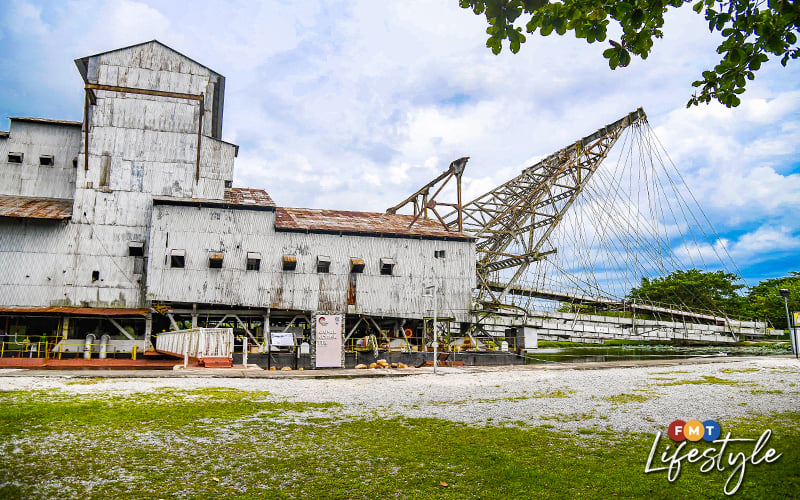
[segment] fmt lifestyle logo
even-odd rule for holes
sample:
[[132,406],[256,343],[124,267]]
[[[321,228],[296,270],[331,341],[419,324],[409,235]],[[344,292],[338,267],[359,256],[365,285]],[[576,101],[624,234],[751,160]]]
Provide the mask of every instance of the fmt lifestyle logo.
[[[720,425],[715,420],[707,420],[703,422],[696,420],[675,420],[668,426],[667,433],[670,439],[660,456],[661,467],[654,467],[654,461],[662,435],[661,430],[657,433],[650,451],[644,473],[667,472],[667,480],[672,483],[678,479],[683,462],[690,464],[700,463],[699,472],[708,473],[713,471],[724,472],[731,468],[723,490],[726,495],[733,495],[740,487],[744,478],[747,464],[756,465],[775,462],[781,456],[775,449],[766,447],[773,431],[766,429],[758,439],[748,438],[732,438],[730,431],[723,439]],[[734,448],[748,447],[748,443],[754,443],[747,454],[743,451],[730,451]],[[693,444],[704,441],[711,445],[702,450]]]

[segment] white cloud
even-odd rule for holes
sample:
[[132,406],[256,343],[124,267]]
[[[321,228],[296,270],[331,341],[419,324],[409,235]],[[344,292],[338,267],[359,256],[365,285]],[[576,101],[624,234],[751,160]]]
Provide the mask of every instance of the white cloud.
[[[11,13],[0,14],[3,42],[0,52],[9,63],[0,69],[0,112],[81,119],[82,85],[72,62],[75,58],[155,38],[226,75],[224,138],[242,145],[235,172],[235,184],[265,188],[283,205],[381,211],[405,198],[461,156],[471,156],[464,178],[464,200],[470,200],[514,176],[523,168],[641,106],[695,197],[722,234],[776,224],[797,235],[800,223],[787,215],[800,209],[800,176],[797,164],[800,125],[800,73],[797,67],[779,68],[771,60],[750,84],[739,108],[729,110],[718,105],[683,108],[693,90],[689,83],[718,61],[717,36],[709,33],[705,21],[686,7],[668,14],[664,34],[646,61],[634,60],[630,67],[611,72],[601,54],[607,44],[588,44],[571,36],[530,36],[519,54],[492,55],[485,45],[485,20],[452,2],[406,1],[402,2],[346,1],[285,2],[207,1],[184,2],[83,0],[66,2],[15,0],[10,4],[24,32],[13,31]],[[660,221],[643,210],[642,215],[649,224],[665,224],[662,232],[672,234],[680,227],[677,221]],[[740,237],[732,248],[751,248]],[[22,113],[19,102],[32,109]]]

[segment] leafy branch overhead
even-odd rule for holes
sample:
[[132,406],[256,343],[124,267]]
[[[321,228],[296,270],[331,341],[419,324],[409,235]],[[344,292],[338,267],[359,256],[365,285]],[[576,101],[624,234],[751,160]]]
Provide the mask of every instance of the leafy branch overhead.
[[800,58],[800,49],[797,44],[800,21],[800,7],[795,0],[732,0],[728,1],[708,0],[646,0],[565,0],[555,3],[544,0],[459,0],[462,8],[472,9],[476,15],[485,15],[488,23],[486,45],[496,54],[500,53],[505,39],[512,53],[517,53],[526,39],[524,32],[533,34],[537,31],[544,36],[556,33],[563,36],[568,30],[589,43],[605,42],[608,36],[608,27],[612,20],[621,28],[620,40],[608,40],[609,47],[602,52],[612,69],[629,66],[633,54],[646,60],[652,49],[655,39],[663,37],[664,16],[670,7],[677,8],[692,2],[694,11],[705,16],[711,32],[719,32],[723,38],[716,52],[722,57],[716,66],[702,73],[702,78],[691,84],[699,89],[690,99],[686,106],[707,103],[714,99],[729,107],[738,106],[748,80],[753,80],[762,63],[773,57],[778,57],[785,67],[789,60]]

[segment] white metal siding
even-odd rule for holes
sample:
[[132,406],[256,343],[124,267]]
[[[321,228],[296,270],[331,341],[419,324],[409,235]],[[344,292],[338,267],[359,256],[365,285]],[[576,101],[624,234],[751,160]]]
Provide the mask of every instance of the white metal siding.
[[[77,156],[80,145],[80,128],[75,126],[37,123],[12,120],[8,138],[0,141],[0,194],[33,197],[58,198],[72,198],[75,186],[75,170],[72,160]],[[7,163],[8,152],[20,152],[24,155],[22,164]],[[54,159],[54,166],[39,166],[40,155],[52,155]]]
[[[424,287],[436,282],[439,287],[439,315],[453,315],[460,321],[468,321],[471,293],[474,286],[475,258],[474,244],[462,241],[284,232],[274,230],[274,212],[159,205],[154,207],[150,239],[147,295],[150,300],[235,305],[309,311],[338,311],[384,316],[417,318],[430,314],[431,299],[422,297]],[[355,275],[356,305],[348,308],[347,300],[351,277],[349,260],[354,257],[366,262],[365,272]],[[167,256],[172,249],[186,249],[185,268],[170,268]],[[245,271],[247,252],[259,252],[262,258],[260,271]],[[223,269],[208,269],[208,253],[222,251],[224,255]],[[381,276],[379,266],[380,259],[389,257],[395,261],[394,276]],[[316,273],[317,258],[320,254],[331,257],[330,273]],[[297,267],[295,271],[282,271],[282,255],[296,255]],[[434,259],[434,250],[446,250],[446,259]]]

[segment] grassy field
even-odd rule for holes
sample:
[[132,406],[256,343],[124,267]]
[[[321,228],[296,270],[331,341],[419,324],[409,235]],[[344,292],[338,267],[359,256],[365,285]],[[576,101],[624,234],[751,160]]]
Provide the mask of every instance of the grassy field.
[[[616,433],[596,428],[582,428],[573,433],[546,426],[474,426],[437,419],[385,419],[366,408],[362,418],[344,417],[335,403],[308,404],[275,400],[268,393],[217,388],[198,390],[162,390],[128,394],[102,392],[79,395],[57,391],[0,391],[0,498],[480,498],[720,498],[732,467],[723,472],[699,473],[699,464],[684,464],[679,478],[671,484],[664,473],[643,473],[654,435]],[[800,498],[800,413],[755,416],[746,420],[722,422],[723,430],[737,437],[757,438],[765,428],[773,431],[768,446],[783,454],[775,463],[748,466],[737,498]],[[753,444],[742,444],[727,451],[752,453]],[[658,453],[668,444],[662,437]]]

